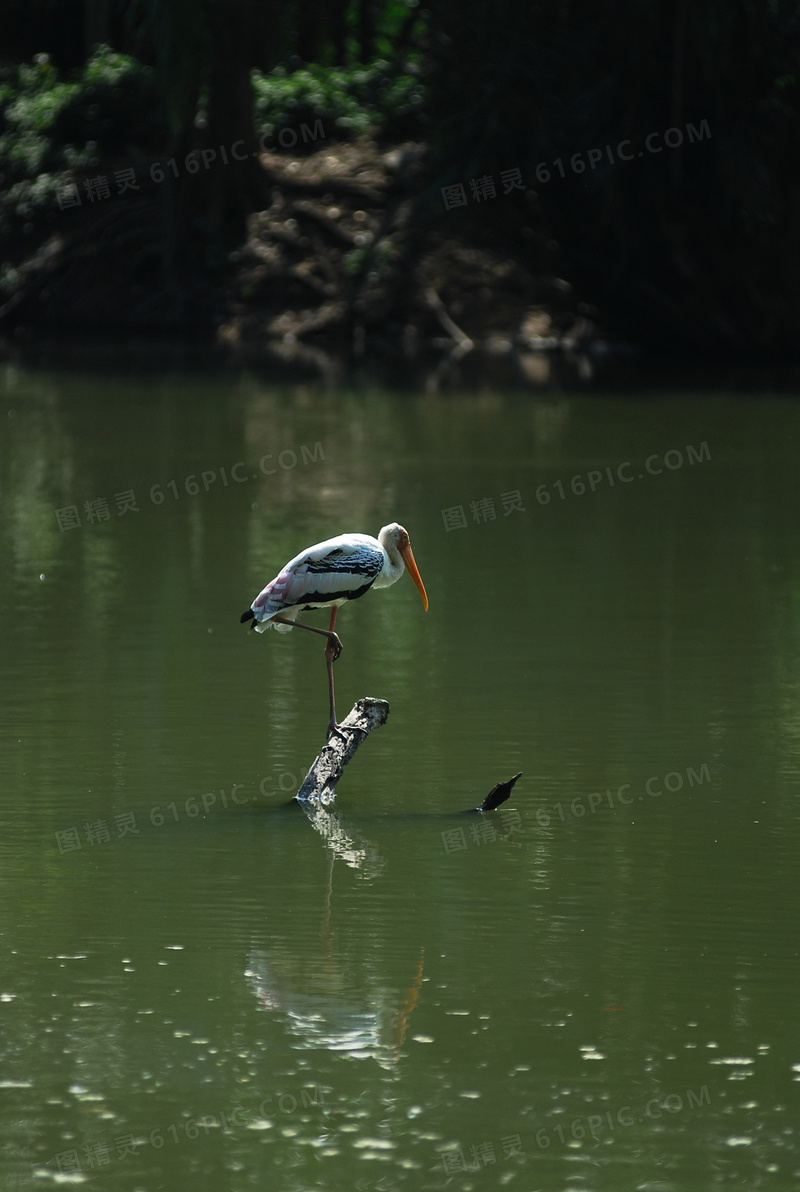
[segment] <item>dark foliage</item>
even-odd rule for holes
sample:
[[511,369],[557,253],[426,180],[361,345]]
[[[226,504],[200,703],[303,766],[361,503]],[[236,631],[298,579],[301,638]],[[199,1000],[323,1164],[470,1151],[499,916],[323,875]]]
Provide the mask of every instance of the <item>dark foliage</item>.
[[[350,141],[367,132],[378,141],[425,140],[432,144],[426,184],[403,198],[405,233],[391,251],[394,274],[410,271],[441,211],[440,189],[518,170],[525,186],[453,214],[448,226],[478,250],[497,248],[535,274],[565,277],[603,326],[630,340],[666,352],[797,354],[798,197],[800,6],[788,0],[624,0],[618,5],[516,0],[434,0],[426,9],[398,0],[94,0],[9,0],[0,17],[6,60],[0,88],[0,169],[3,175],[0,233],[4,243],[6,293],[26,288],[62,219],[53,204],[56,186],[133,161],[145,178],[139,213],[124,212],[161,279],[161,307],[170,326],[190,324],[221,275],[230,250],[243,242],[248,215],[270,206],[269,184],[256,162],[257,138],[324,122],[327,136]],[[151,165],[236,143],[246,147],[242,162],[168,178],[154,190]],[[115,239],[111,216],[102,223],[107,246]],[[114,48],[97,53],[99,40]]]
[[[444,50],[432,97],[443,173],[463,178],[519,166],[559,244],[559,268],[598,308],[601,321],[632,339],[664,350],[796,352],[798,246],[798,81],[800,77],[800,24],[797,3],[723,0],[645,4],[632,0],[605,9],[586,2],[486,5],[470,0],[460,5],[433,5],[433,40]],[[524,226],[526,206],[520,200],[517,220]],[[692,144],[689,125],[700,131]]]

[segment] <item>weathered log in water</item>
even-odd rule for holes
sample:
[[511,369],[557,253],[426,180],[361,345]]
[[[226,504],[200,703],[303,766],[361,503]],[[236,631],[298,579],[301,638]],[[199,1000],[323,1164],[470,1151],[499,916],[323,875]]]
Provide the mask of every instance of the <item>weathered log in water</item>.
[[371,731],[386,722],[390,709],[387,701],[370,697],[365,697],[358,700],[342,722],[339,730],[330,734],[325,744],[313,763],[295,798],[301,802],[313,802],[325,806],[333,802],[337,783],[340,779],[344,768]]
[[[295,797],[299,803],[327,807],[334,803],[337,783],[342,776],[343,770],[370,732],[386,722],[390,709],[387,701],[371,697],[365,697],[357,701],[337,731],[331,733],[322,749],[315,759]],[[508,799],[513,787],[522,774],[518,773],[510,780],[496,784],[479,805],[469,811],[492,811]]]

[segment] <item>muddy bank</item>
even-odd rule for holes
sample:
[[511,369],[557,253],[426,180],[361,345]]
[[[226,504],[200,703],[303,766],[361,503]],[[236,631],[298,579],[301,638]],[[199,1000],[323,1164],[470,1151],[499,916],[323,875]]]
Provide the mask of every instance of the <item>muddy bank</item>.
[[[368,137],[353,143],[328,144],[303,160],[287,160],[285,155],[263,155],[259,161],[270,186],[270,204],[250,218],[247,242],[234,257],[225,313],[216,335],[238,360],[265,357],[318,372],[369,365],[386,368],[400,376],[423,373],[432,387],[465,372],[542,382],[549,378],[554,364],[580,375],[577,356],[599,355],[604,349],[597,329],[580,309],[567,283],[541,273],[507,240],[497,237],[495,224],[480,223],[473,213],[446,211],[441,194],[426,185],[426,145],[410,142],[382,150]],[[512,218],[520,220],[519,204]]]
[[[175,355],[177,339],[190,357],[199,353],[220,363],[263,365],[280,376],[319,376],[334,382],[360,368],[397,382],[411,379],[432,389],[466,379],[543,385],[554,377],[587,381],[612,350],[566,283],[530,263],[549,252],[543,232],[538,231],[533,194],[500,197],[489,219],[479,207],[445,210],[442,194],[428,185],[428,148],[412,141],[387,147],[367,136],[348,142],[327,141],[304,157],[264,152],[257,157],[259,208],[249,217],[245,242],[222,253],[209,236],[206,251],[166,267],[164,250],[165,186],[154,185],[143,168],[137,193],[64,214],[19,267],[19,286],[0,311],[5,352],[48,356],[48,346],[66,337],[84,353],[99,336],[105,352],[117,352]],[[519,249],[521,227],[528,252]]]

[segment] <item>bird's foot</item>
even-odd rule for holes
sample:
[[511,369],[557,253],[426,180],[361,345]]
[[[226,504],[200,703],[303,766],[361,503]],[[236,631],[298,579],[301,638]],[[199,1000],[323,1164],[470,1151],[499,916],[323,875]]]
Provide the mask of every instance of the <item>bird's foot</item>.
[[326,738],[326,741],[330,739],[331,735],[338,734],[346,743],[348,739],[345,735],[346,732],[360,732],[368,735],[367,730],[357,726],[351,726],[338,723],[334,720],[329,722]]
[[333,662],[337,660],[341,653],[343,648],[343,644],[338,636],[335,632],[328,633],[328,641],[325,650],[325,655],[326,661]]

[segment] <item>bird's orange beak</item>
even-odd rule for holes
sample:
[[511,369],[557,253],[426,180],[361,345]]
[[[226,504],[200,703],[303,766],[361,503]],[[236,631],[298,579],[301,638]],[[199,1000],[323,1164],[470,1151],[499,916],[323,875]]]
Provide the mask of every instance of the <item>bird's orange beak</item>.
[[427,611],[429,606],[428,599],[424,585],[416,565],[412,550],[410,544],[399,549],[405,565],[421,596],[425,610]]

